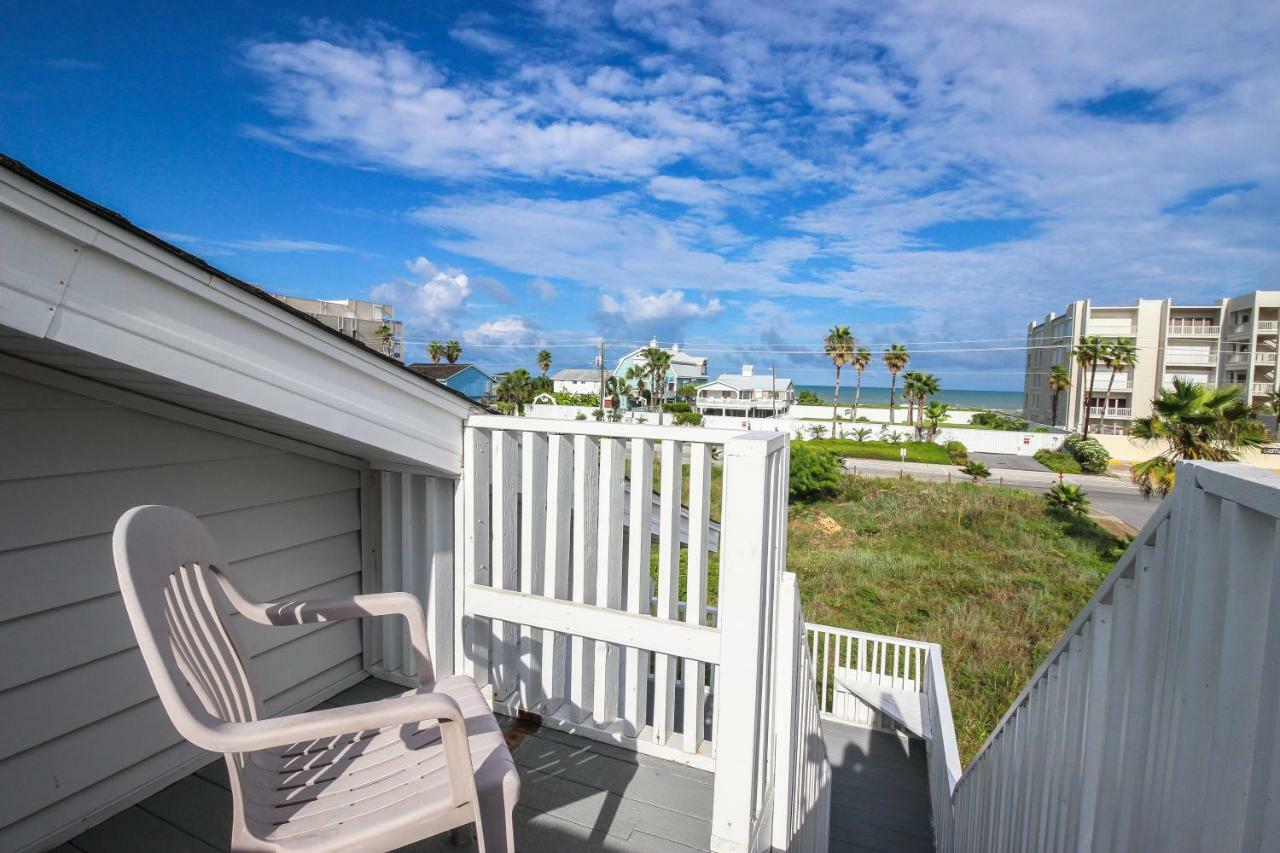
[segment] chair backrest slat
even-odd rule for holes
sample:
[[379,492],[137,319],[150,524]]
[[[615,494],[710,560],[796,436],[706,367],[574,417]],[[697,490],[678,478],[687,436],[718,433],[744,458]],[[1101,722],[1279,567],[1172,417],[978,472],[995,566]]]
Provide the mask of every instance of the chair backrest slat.
[[231,608],[224,591],[226,565],[207,530],[193,515],[171,507],[145,506],[129,510],[117,523],[113,543],[120,588],[140,649],[166,711],[183,736],[206,749],[214,749],[211,727],[220,722],[246,722],[261,718],[261,709],[253,688],[246,653],[223,617]]

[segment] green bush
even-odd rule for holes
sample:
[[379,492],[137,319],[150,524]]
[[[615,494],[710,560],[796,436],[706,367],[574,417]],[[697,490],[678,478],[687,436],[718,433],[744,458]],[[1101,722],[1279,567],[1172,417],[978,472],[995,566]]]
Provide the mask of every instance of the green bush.
[[1080,463],[1068,453],[1046,449],[1040,449],[1034,453],[1034,458],[1054,472],[1066,474],[1078,474],[1082,471]]
[[807,390],[801,390],[797,393],[796,400],[797,405],[807,405],[818,406],[825,405],[825,401],[815,392]]
[[675,413],[673,420],[674,425],[681,425],[700,426],[703,421],[702,413],[687,411]]
[[1094,438],[1086,438],[1078,433],[1073,433],[1066,438],[1063,443],[1063,449],[1068,453],[1078,462],[1083,473],[1090,474],[1101,474],[1106,472],[1111,457],[1104,447]]
[[991,475],[990,470],[986,464],[978,461],[969,461],[961,468],[961,472],[971,477],[974,482],[988,479]]
[[1022,431],[1027,429],[1030,421],[991,411],[981,411],[971,416],[970,423],[976,426],[980,426],[999,431]]
[[680,401],[674,401],[663,404],[663,411],[670,413],[687,413],[693,411],[689,403]]
[[582,421],[588,420],[585,413],[580,412],[575,415],[575,420]]
[[791,446],[789,493],[791,501],[813,501],[833,497],[839,489],[843,481],[839,459],[827,450],[808,446],[813,443],[794,441]]
[[947,441],[944,447],[950,462],[955,465],[963,465],[968,462],[968,458],[967,449],[964,444],[956,440]]

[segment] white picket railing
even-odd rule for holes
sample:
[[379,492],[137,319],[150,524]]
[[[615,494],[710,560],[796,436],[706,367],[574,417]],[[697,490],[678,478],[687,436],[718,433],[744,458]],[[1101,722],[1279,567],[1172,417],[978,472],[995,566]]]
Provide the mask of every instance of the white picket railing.
[[916,641],[809,623],[806,627],[810,655],[815,665],[815,678],[821,714],[826,718],[887,731],[899,731],[900,723],[854,693],[850,688],[856,684],[909,693],[920,693],[924,682],[925,664],[929,644]]
[[783,577],[779,595],[778,684],[777,702],[778,730],[776,749],[777,757],[772,848],[797,853],[825,853],[828,847],[831,799],[831,772],[820,723],[821,717],[813,663],[809,650],[795,575],[788,572]]
[[935,800],[934,813],[938,851],[1039,850],[1199,850],[1232,851],[1270,849],[1280,834],[1280,698],[1275,689],[1280,651],[1280,478],[1259,468],[1229,463],[1184,463],[1178,466],[1176,490],[1160,507],[1030,681],[956,784],[950,802]]
[[[486,416],[470,417],[465,430],[461,526],[461,624],[458,644],[476,681],[491,686],[496,707],[508,713],[537,712],[544,725],[714,771],[712,850],[759,851],[772,843],[780,695],[778,672],[779,587],[785,567],[789,453],[786,434]],[[713,449],[723,454],[723,511],[719,542],[720,580],[715,611],[709,606],[710,505]],[[688,508],[681,507],[682,464],[690,466]],[[651,554],[656,537],[657,583],[651,583]],[[655,457],[662,459],[654,501],[653,465]],[[720,741],[735,747],[718,751]]]

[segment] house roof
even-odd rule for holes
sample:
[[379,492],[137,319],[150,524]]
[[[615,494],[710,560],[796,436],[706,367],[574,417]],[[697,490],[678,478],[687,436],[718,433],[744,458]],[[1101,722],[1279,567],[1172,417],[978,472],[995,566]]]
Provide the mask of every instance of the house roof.
[[472,406],[479,405],[464,394],[410,369],[397,359],[363,343],[325,324],[309,314],[283,302],[262,289],[221,270],[202,259],[172,244],[132,223],[127,217],[88,199],[35,171],[22,162],[0,153],[0,166],[143,240],[225,282],[342,340],[346,346],[355,347],[393,364],[444,391],[462,399]]
[[567,368],[559,371],[552,377],[553,381],[584,381],[599,382],[600,375],[598,369],[584,368]]
[[792,379],[784,377],[772,377],[768,375],[761,375],[745,376],[738,374],[723,374],[701,388],[706,388],[718,384],[724,385],[736,390],[770,390],[776,387],[779,390],[784,390],[792,385]]
[[439,382],[443,382],[471,368],[487,376],[489,375],[473,364],[469,363],[440,364],[434,363],[417,363],[407,365],[408,369],[420,375]]
[[[668,348],[664,348],[671,356],[671,363],[673,368],[677,368],[678,365],[684,365],[695,366],[700,368],[705,365],[707,361],[707,357],[703,356],[694,356],[680,349],[673,350]],[[622,357],[619,361],[623,361],[636,358],[647,348],[637,348]]]

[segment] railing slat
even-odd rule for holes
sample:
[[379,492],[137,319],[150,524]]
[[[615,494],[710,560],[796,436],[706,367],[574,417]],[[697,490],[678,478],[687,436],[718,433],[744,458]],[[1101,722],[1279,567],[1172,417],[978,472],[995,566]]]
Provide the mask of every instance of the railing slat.
[[[628,612],[648,614],[651,610],[650,571],[653,470],[653,443],[645,438],[632,438],[630,442],[630,475],[631,481],[627,553],[626,608]],[[649,688],[650,654],[642,649],[628,648],[624,655],[623,717],[630,734],[635,735],[644,727]]]
[[[514,435],[505,431],[495,431],[491,436],[492,480],[491,512],[493,587],[505,589],[519,589],[518,560],[518,519],[517,508],[518,480],[517,441]],[[518,627],[511,623],[496,624],[492,626],[491,638],[494,673],[495,698],[504,699],[515,690],[518,676],[517,661]]]
[[[568,438],[556,435],[548,438],[547,479],[547,530],[544,565],[545,578],[542,594],[549,598],[564,600],[569,598],[571,538],[571,513],[573,502],[573,446]],[[545,713],[553,713],[567,698],[568,638],[566,633],[544,630],[542,650],[542,693],[546,698]]]
[[[680,556],[680,506],[682,478],[682,445],[674,440],[664,440],[661,446],[661,470],[658,572],[657,618],[671,620],[678,619]],[[654,663],[654,741],[664,745],[674,733],[675,709],[676,659],[666,655],[658,655]]]
[[[617,610],[622,608],[625,449],[621,439],[605,438],[600,440],[600,509],[598,519],[598,556],[595,604]],[[595,695],[593,705],[594,716],[598,724],[609,725],[619,718],[618,676],[620,648],[599,642],[596,649],[594,681]]]
[[[574,435],[573,507],[573,534],[571,595],[573,602],[594,603],[597,560],[597,517],[599,506],[599,440],[588,435]],[[569,699],[576,720],[587,720],[592,714],[595,643],[577,635],[570,635],[570,686]]]
[[[526,430],[521,437],[521,525],[520,548],[520,590],[530,594],[542,594],[546,580],[545,563],[547,552],[548,456],[549,443],[546,435]],[[520,703],[523,709],[545,711],[545,697],[541,670],[543,635],[542,630],[522,627],[520,634],[519,673]]]
[[[700,444],[689,445],[690,461],[686,590],[684,617],[688,624],[703,625],[707,601],[708,538],[710,515],[711,463],[710,447]],[[697,660],[687,659],[683,663],[684,696],[683,745],[686,752],[697,752],[703,743],[706,708],[705,667]]]
[[[463,495],[464,531],[464,558],[463,573],[466,584],[484,585],[490,583],[490,439],[488,431],[469,426],[464,432],[464,484]],[[489,665],[490,627],[486,619],[463,617],[463,643],[467,664],[467,673],[480,685],[490,684]]]

